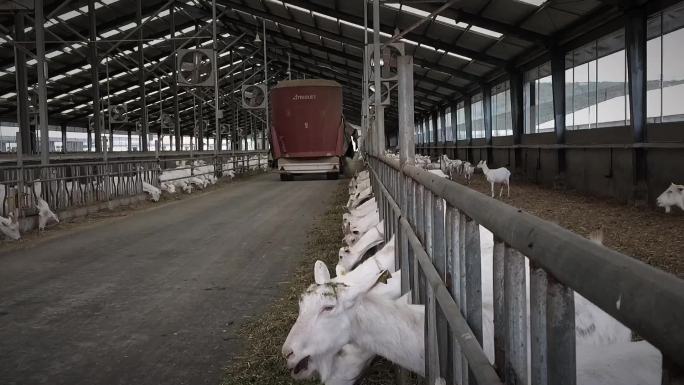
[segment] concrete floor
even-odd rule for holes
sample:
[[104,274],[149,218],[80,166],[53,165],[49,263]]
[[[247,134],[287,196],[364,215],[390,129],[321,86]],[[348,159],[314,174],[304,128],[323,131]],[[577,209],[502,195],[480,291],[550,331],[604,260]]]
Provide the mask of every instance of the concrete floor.
[[231,355],[239,352],[238,325],[250,316],[257,316],[280,291],[279,287],[297,264],[313,219],[326,210],[326,203],[339,181],[319,180],[280,182],[276,173],[236,183],[201,196],[192,197],[134,213],[126,217],[69,230],[24,249],[0,252],[0,384],[89,384],[164,384],[217,384]]

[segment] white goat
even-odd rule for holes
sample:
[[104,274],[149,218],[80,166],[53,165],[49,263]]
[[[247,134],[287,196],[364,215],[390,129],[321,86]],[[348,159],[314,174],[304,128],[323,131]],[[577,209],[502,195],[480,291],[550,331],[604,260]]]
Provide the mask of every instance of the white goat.
[[372,189],[369,185],[369,187],[357,193],[352,196],[350,196],[347,205],[348,209],[354,209],[367,200],[373,195]]
[[474,175],[475,168],[471,163],[466,161],[463,165],[463,173],[465,178],[468,183],[470,183],[473,173]]
[[143,191],[150,195],[151,200],[155,202],[159,201],[161,193],[160,189],[148,183],[143,181]]
[[502,195],[504,184],[507,188],[507,196],[510,197],[510,186],[509,181],[511,173],[507,168],[503,167],[495,169],[489,169],[486,160],[482,160],[478,163],[477,167],[482,169],[485,175],[487,180],[491,185],[491,197],[494,198],[494,188],[497,183],[502,185],[499,197],[503,196]]
[[370,199],[355,208],[350,210],[349,213],[343,213],[343,228],[349,227],[349,223],[364,217],[378,208],[375,198],[371,197]]
[[657,205],[660,207],[664,207],[666,213],[671,213],[671,206],[676,206],[683,210],[684,210],[684,185],[679,185],[672,183],[657,199]]
[[59,223],[59,219],[55,213],[50,209],[48,203],[40,197],[36,197],[36,206],[39,212],[39,230],[42,231],[44,230],[46,226],[50,221],[54,221],[55,223]]
[[345,235],[344,240],[347,245],[352,246],[360,238],[373,227],[377,225],[380,220],[378,211],[377,209],[363,217],[358,219],[354,218],[349,222],[348,228],[345,228]]
[[377,225],[372,228],[361,237],[353,246],[340,248],[339,253],[339,260],[338,265],[345,269],[345,271],[350,271],[361,261],[371,248],[382,243],[384,239],[384,221],[380,221]]
[[14,213],[10,212],[7,218],[0,216],[0,232],[9,238],[15,240],[20,240],[21,236],[19,229],[19,224],[17,219]]
[[450,179],[454,180],[454,174],[460,174],[463,161],[456,159],[452,160],[448,158],[447,154],[443,154],[441,158],[442,167],[442,171],[447,175],[448,175]]
[[391,361],[422,376],[425,368],[424,339],[424,307],[387,299],[369,292],[376,283],[372,280],[363,285],[349,286],[341,283],[331,282],[311,285],[302,296],[299,303],[299,315],[283,346],[282,352],[287,361],[287,366],[294,372],[307,367],[312,356],[338,353],[345,345],[351,343],[368,352],[382,356]]

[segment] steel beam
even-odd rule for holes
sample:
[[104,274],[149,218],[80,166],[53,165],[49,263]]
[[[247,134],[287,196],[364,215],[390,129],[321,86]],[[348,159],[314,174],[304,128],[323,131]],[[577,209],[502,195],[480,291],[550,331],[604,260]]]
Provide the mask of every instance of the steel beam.
[[[524,120],[523,89],[524,85],[523,80],[523,72],[516,70],[512,70],[509,74],[511,105],[512,128],[513,134],[513,144],[517,145],[521,144],[521,139],[524,132]],[[522,166],[522,152],[518,147],[514,151],[514,165],[517,170],[521,170]]]
[[[399,138],[400,162],[402,166],[407,163],[414,164],[415,154],[414,102],[413,87],[413,65],[412,56],[400,56],[398,59],[398,99],[399,121]],[[406,180],[402,178],[402,184]],[[402,189],[404,192],[405,186]]]
[[148,151],[148,116],[146,96],[145,81],[146,77],[145,72],[143,48],[143,37],[144,39],[142,24],[142,0],[136,0],[136,16],[138,36],[138,76],[140,99],[140,106],[141,112],[140,116],[141,128],[139,134],[141,141],[141,151]]
[[99,77],[99,62],[97,46],[97,37],[96,30],[97,26],[96,13],[94,5],[95,1],[93,0],[88,0],[89,32],[89,60],[90,64],[92,108],[95,148],[95,152],[101,152],[101,131],[103,127],[100,126],[100,100]]
[[[628,72],[630,120],[634,143],[644,143],[647,138],[646,132],[647,90],[647,52],[646,48],[647,28],[647,15],[644,7],[628,10],[625,20],[625,38]],[[647,173],[646,155],[644,149],[634,149],[632,154],[633,164],[633,181],[634,185],[633,200],[640,201],[645,200],[647,193],[646,181]]]
[[16,41],[25,41],[25,32],[24,13],[18,12],[14,14],[15,27],[15,48],[14,52],[15,56],[16,80],[17,100],[17,120],[21,137],[22,151],[24,155],[31,155],[34,151],[32,144],[30,124],[29,113],[29,105],[30,101],[28,91],[27,75],[26,56],[23,50],[19,49],[19,45]]
[[172,43],[172,53],[171,57],[172,63],[172,73],[171,86],[173,94],[173,100],[175,131],[176,151],[181,151],[181,135],[179,111],[178,85],[177,78],[177,65],[176,63],[177,53],[175,35],[176,37],[175,18],[175,10],[176,2],[174,1],[170,6],[170,21],[171,19],[170,27],[171,31],[170,31]]
[[[565,99],[565,57],[563,51],[557,50],[552,53],[551,66],[554,119],[556,139],[556,144],[564,144],[566,132],[565,116],[566,112]],[[557,175],[562,178],[566,168],[565,159],[565,152],[562,148],[557,151]]]
[[489,146],[487,149],[487,160],[491,163],[493,162],[492,143],[492,113],[491,92],[491,88],[486,83],[481,86],[483,98],[483,119],[485,135],[485,141],[487,146]]
[[36,50],[36,57],[37,61],[36,66],[38,82],[37,83],[37,88],[39,107],[39,124],[41,136],[40,148],[41,158],[41,164],[45,165],[49,164],[49,143],[48,120],[47,97],[47,88],[46,83],[48,76],[45,61],[44,16],[44,4],[43,0],[35,0],[35,20]]

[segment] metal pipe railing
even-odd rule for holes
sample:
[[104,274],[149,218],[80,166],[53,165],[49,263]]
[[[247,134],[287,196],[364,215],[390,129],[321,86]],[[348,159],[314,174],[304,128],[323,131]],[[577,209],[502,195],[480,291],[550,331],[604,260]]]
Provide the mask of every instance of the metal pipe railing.
[[[250,152],[223,153],[217,156],[164,159],[145,159],[90,162],[78,162],[43,165],[27,165],[0,167],[0,215],[7,217],[10,212],[19,211],[19,216],[32,214],[36,208],[36,190],[38,186],[42,197],[54,211],[58,211],[73,207],[85,206],[98,202],[105,202],[112,199],[136,196],[143,193],[143,181],[157,187],[160,187],[160,175],[165,169],[164,164],[179,161],[189,162],[188,167],[172,168],[166,170],[190,169],[190,176],[213,174],[218,177],[224,170],[232,170],[238,173],[242,170],[262,167],[264,156],[268,156],[266,151],[248,151]],[[193,161],[206,160],[206,165],[213,168],[209,171],[197,173]],[[243,169],[234,169],[237,160],[243,161]],[[179,178],[173,178],[166,181],[188,178],[186,176]],[[16,188],[21,180],[23,188]]]
[[[576,380],[574,290],[647,340],[662,352],[664,365],[663,378],[674,378],[666,372],[684,364],[684,281],[620,253],[594,243],[583,237],[467,188],[408,164],[401,167],[395,160],[370,156],[369,163],[381,217],[389,228],[385,236],[397,235],[398,260],[402,270],[402,292],[411,290],[414,303],[426,304],[426,372],[430,384],[438,377],[446,378],[448,383],[500,383],[502,378],[508,383],[557,384],[574,384]],[[480,224],[494,234],[493,266],[494,366],[490,366],[482,350],[482,306],[479,229]],[[525,258],[530,262],[530,282],[529,317],[527,311]],[[527,357],[528,317],[529,321],[531,361]]]

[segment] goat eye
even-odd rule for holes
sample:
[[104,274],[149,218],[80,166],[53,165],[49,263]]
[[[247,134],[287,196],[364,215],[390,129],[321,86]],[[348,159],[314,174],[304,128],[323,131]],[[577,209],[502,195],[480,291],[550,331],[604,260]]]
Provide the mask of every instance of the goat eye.
[[324,306],[321,311],[322,312],[328,312],[333,310],[334,308],[334,306]]

